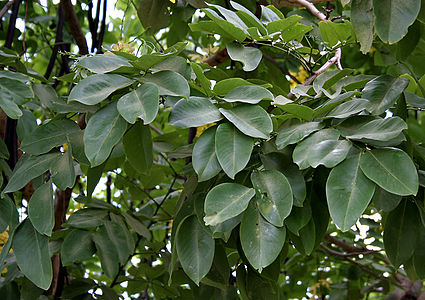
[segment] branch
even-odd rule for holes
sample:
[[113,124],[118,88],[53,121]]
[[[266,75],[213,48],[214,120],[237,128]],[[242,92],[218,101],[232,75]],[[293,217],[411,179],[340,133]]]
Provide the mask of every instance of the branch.
[[328,242],[337,246],[343,250],[347,252],[358,252],[365,251],[366,249],[349,244],[334,237],[328,234],[327,234],[324,239]]
[[8,10],[11,5],[12,7],[12,4],[17,0],[10,0],[12,1],[7,2],[4,6],[0,12],[0,20]]
[[[301,6],[305,6],[298,3],[297,2],[299,1],[293,0],[274,0],[276,1],[272,1],[272,4],[278,7],[284,7],[282,6],[289,7],[294,6],[298,7]],[[328,2],[337,1],[335,0],[308,0],[309,3],[315,4],[323,2]],[[267,4],[266,2],[265,4]]]
[[103,53],[102,49],[102,45],[106,27],[106,16],[107,4],[107,0],[104,0],[103,5],[103,12],[101,26],[99,36],[97,42],[97,53]]
[[[304,7],[308,9],[312,14],[322,21],[326,22],[327,21],[326,16],[315,7],[314,3],[311,2],[306,0],[291,0],[288,2],[291,2],[293,7],[295,5]],[[324,2],[322,1],[317,1],[320,2]]]
[[216,66],[220,64],[229,59],[229,56],[226,49],[222,49],[222,50],[209,57],[203,61],[201,62],[204,63],[205,63],[211,66]]
[[56,34],[55,43],[46,71],[44,77],[47,79],[49,79],[53,69],[56,60],[60,45],[59,43],[62,42],[62,36],[64,21],[64,15],[62,7],[62,5],[60,4],[57,11],[58,19],[57,30]]
[[308,85],[312,83],[319,75],[323,73],[327,70],[333,65],[336,64],[338,69],[342,71],[342,67],[340,62],[341,56],[341,48],[337,48],[339,49],[336,49],[334,56],[330,59],[321,67],[318,70],[313,73],[313,75],[308,78],[304,84],[304,85]]
[[89,53],[86,39],[82,30],[78,19],[73,6],[71,2],[71,0],[61,0],[60,2],[63,8],[64,12],[65,18],[70,28],[71,33],[76,43],[79,48],[79,52],[82,56]]

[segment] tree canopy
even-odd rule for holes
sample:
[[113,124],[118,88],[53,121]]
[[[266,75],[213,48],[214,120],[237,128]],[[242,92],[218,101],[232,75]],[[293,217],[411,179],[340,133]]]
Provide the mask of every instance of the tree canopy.
[[411,299],[424,299],[425,251],[425,1],[418,0],[231,0],[117,0],[112,7],[106,0],[12,1],[0,3],[0,109],[0,172],[0,295],[6,299]]

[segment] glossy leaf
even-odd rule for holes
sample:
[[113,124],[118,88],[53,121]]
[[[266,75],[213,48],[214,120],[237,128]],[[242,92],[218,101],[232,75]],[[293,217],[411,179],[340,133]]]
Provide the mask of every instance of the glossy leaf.
[[46,172],[56,160],[60,157],[61,153],[50,153],[38,156],[34,156],[26,155],[22,156],[16,165],[10,178],[8,183],[4,189],[2,193],[7,193],[16,191],[20,189],[26,185],[29,181],[38,176]]
[[119,269],[119,264],[118,253],[116,247],[112,241],[106,230],[104,226],[102,226],[100,231],[92,235],[92,238],[95,244],[97,251],[98,256],[99,256],[102,268],[106,276],[112,279],[118,273]]
[[344,122],[339,126],[337,127],[343,136],[347,138],[356,140],[367,139],[381,141],[387,141],[391,140],[395,138],[402,133],[403,130],[407,129],[407,125],[401,118],[397,117],[393,117],[385,119],[378,118],[374,118],[369,116],[361,116],[351,119],[351,118]]
[[107,159],[111,152],[113,147],[119,142],[124,134],[127,127],[127,124],[117,111],[117,102],[114,102],[101,109],[89,119],[84,134],[84,145],[85,153],[90,162],[92,167],[100,165]]
[[357,114],[363,111],[369,107],[370,106],[370,102],[368,100],[364,99],[355,99],[342,103],[332,110],[326,115],[326,118],[334,118],[341,119],[346,118],[352,115]]
[[291,187],[287,179],[283,174],[276,170],[267,170],[265,171],[254,171],[251,175],[251,180],[256,192],[256,198],[258,207],[261,214],[268,222],[278,227],[282,227],[285,219],[291,212],[293,201],[293,197]]
[[308,161],[309,165],[316,169],[319,165],[323,165],[328,168],[333,168],[345,159],[350,150],[352,145],[349,141],[345,140],[325,140],[316,144],[314,151],[310,152],[308,157]]
[[152,83],[146,83],[132,92],[126,94],[119,99],[117,104],[117,108],[122,117],[129,123],[134,124],[138,117],[144,121],[144,124],[148,124],[152,122],[155,118],[158,112],[159,106],[159,93],[158,89],[156,85]]
[[21,110],[14,100],[15,95],[8,90],[0,86],[0,106],[7,116],[13,119],[17,119],[21,117],[23,114]]
[[356,222],[367,207],[374,193],[375,188],[375,184],[366,177],[360,168],[360,154],[349,158],[334,168],[330,173],[326,183],[326,193],[330,215],[337,226],[343,231],[348,231]]
[[371,48],[373,40],[374,32],[373,28],[374,20],[373,7],[372,0],[352,0],[351,9],[351,17],[352,23],[358,39],[360,43],[360,49],[363,53],[367,53]]
[[[13,243],[13,251],[16,257],[16,261],[22,273],[36,285],[45,290],[49,289],[52,279],[52,265],[49,252],[48,237],[37,232],[31,223],[29,219],[25,219],[19,226],[14,234]],[[31,255],[28,255],[28,249],[31,249]]]
[[396,149],[374,149],[376,150],[367,151],[361,156],[360,165],[362,170],[367,177],[381,187],[391,193],[404,196],[409,195],[416,195],[419,185],[418,180],[418,176],[416,168],[409,156],[404,151]]
[[141,78],[143,82],[147,83],[147,82],[155,84],[158,88],[160,96],[161,95],[178,96],[182,96],[188,98],[190,94],[190,90],[187,81],[183,76],[178,73],[168,70],[163,70],[165,71],[160,71],[153,74],[149,76]]
[[254,143],[253,139],[244,135],[235,127],[228,123],[223,123],[218,126],[215,137],[215,151],[219,162],[223,170],[232,180],[238,172],[245,168],[250,158]]
[[53,148],[65,144],[68,140],[67,138],[71,135],[80,131],[79,126],[75,122],[68,120],[54,120],[47,123],[37,127],[30,135],[26,135],[21,144],[20,147],[24,152],[35,155],[45,153],[49,151]]
[[64,266],[70,265],[74,262],[81,261],[88,259],[95,253],[95,247],[94,243],[92,239],[92,232],[83,230],[76,229],[71,231],[65,238],[61,246],[61,260]]
[[282,248],[285,241],[286,233],[285,227],[281,227],[279,228],[267,222],[255,208],[253,205],[250,205],[243,216],[240,228],[240,241],[245,255],[252,266],[254,268],[260,272],[277,258]]
[[241,62],[243,65],[243,70],[247,72],[255,70],[261,61],[262,57],[262,52],[258,48],[250,47],[246,47],[242,45],[232,43],[227,45],[226,48],[229,55],[232,60]]
[[217,127],[212,127],[203,132],[202,134],[196,142],[193,149],[192,160],[193,167],[198,176],[198,181],[205,181],[215,176],[221,171],[221,167],[219,162],[217,158],[215,147],[215,139]]
[[214,11],[210,9],[204,9],[205,14],[216,24],[213,25],[217,26],[225,32],[227,36],[240,42],[242,42],[246,39],[247,35],[245,31],[228,21],[223,19],[221,16]]
[[141,173],[145,173],[149,171],[153,164],[153,146],[150,128],[146,125],[142,125],[142,122],[138,122],[126,132],[123,138],[123,143],[124,149],[126,156],[132,167],[136,170]]
[[219,108],[219,111],[234,125],[242,132],[248,136],[260,138],[267,139],[273,128],[272,122],[270,117],[264,109],[257,105],[251,106],[253,105],[244,104],[236,106],[230,109]]
[[72,214],[68,219],[66,223],[67,225],[72,227],[85,229],[86,228],[91,228],[103,225],[108,214],[107,210],[99,209],[85,208],[87,209],[82,209],[78,210]]
[[215,122],[219,121],[223,118],[220,112],[211,101],[209,98],[199,97],[190,97],[189,100],[183,99],[179,100],[174,106],[169,119],[169,124],[182,128],[196,127]]
[[378,36],[385,42],[392,44],[402,39],[407,34],[408,28],[414,21],[418,15],[421,5],[421,0],[373,0],[373,9],[375,17],[375,26]]
[[71,188],[74,186],[76,178],[74,163],[72,157],[72,153],[71,146],[67,146],[69,147],[65,153],[58,157],[58,159],[52,163],[50,168],[51,170],[51,177],[53,182],[59,189],[64,190],[67,188]]
[[304,169],[310,166],[308,157],[309,158],[316,149],[317,144],[324,141],[330,140],[337,141],[340,133],[336,130],[331,128],[332,129],[324,129],[315,133],[297,145],[293,153],[293,161],[298,165],[300,169]]
[[127,66],[128,67],[132,67],[132,66],[127,59],[121,56],[109,53],[107,54],[102,54],[83,58],[78,61],[78,65],[83,67],[94,73],[99,73],[101,74],[110,72],[115,70],[121,67]]
[[28,216],[35,229],[41,234],[46,234],[44,235],[50,236],[55,223],[54,212],[54,206],[53,191],[51,182],[50,181],[37,188],[31,197],[28,206]]
[[378,115],[383,113],[394,104],[403,91],[407,86],[410,80],[403,78],[395,78],[391,76],[387,75],[381,75],[370,81],[366,85],[362,92],[362,97],[370,101],[372,105],[367,109],[374,114]]
[[384,240],[385,250],[392,264],[397,268],[406,261],[413,255],[418,236],[417,226],[421,223],[420,218],[415,205],[408,200],[403,200],[398,206],[398,207],[389,213],[385,222],[384,233]]
[[129,231],[122,218],[115,214],[111,213],[110,215],[111,221],[107,220],[104,224],[105,227],[110,240],[111,240],[117,250],[119,262],[123,265],[126,263],[129,257],[134,251],[135,243],[132,236]]
[[90,105],[94,105],[99,103],[110,95],[117,90],[129,86],[134,81],[123,76],[116,74],[96,74],[88,77],[79,82],[79,83],[76,87],[72,89],[70,94],[68,98],[69,101],[77,101],[84,104]]
[[144,237],[148,240],[151,240],[152,236],[152,235],[148,228],[138,219],[134,217],[127,213],[126,213],[121,214],[123,215],[128,225],[132,227],[137,233],[138,234]]
[[191,216],[184,220],[179,229],[176,238],[176,246],[179,259],[186,274],[198,285],[201,279],[207,274],[211,267],[214,256],[214,241],[208,233],[201,226],[196,216]]
[[254,197],[255,193],[254,189],[246,187],[242,185],[234,183],[224,183],[214,187],[207,195],[205,199],[205,207],[204,205],[205,215],[204,220],[206,225],[214,226],[232,218],[243,212],[247,207],[250,200]]
[[259,103],[262,99],[274,99],[273,94],[268,90],[262,87],[255,85],[250,85],[246,86],[239,86],[233,89],[222,98],[228,102],[240,102],[244,103],[255,104]]
[[290,126],[285,128],[278,133],[276,140],[276,145],[278,149],[282,149],[288,145],[296,143],[300,141],[310,134],[323,128],[325,125],[318,122],[308,122],[306,123],[302,123],[294,124]]

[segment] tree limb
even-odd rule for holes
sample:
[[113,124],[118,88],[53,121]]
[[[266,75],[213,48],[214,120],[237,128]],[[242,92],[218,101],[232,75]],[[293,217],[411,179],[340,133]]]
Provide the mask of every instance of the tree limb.
[[[300,4],[295,0],[273,0],[272,3],[274,5],[277,7],[294,7],[304,6]],[[315,4],[325,2],[332,2],[337,0],[309,0],[307,1],[313,4]]]
[[1,19],[10,7],[16,0],[12,0],[8,2],[4,5],[4,6],[0,12],[0,19]]
[[82,56],[89,53],[86,39],[80,25],[76,14],[73,6],[71,2],[71,0],[61,0],[60,2],[64,11],[65,18],[70,28],[71,33],[76,43],[79,48],[79,52]]

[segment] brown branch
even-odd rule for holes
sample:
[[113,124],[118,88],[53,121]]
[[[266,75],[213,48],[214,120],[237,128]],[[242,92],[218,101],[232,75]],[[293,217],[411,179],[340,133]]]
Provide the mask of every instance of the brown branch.
[[304,84],[305,85],[310,85],[319,75],[323,73],[327,70],[333,65],[336,64],[338,69],[342,71],[342,67],[340,62],[341,56],[341,48],[337,48],[339,49],[336,49],[334,56],[330,59],[309,77]]
[[[302,5],[295,0],[275,0],[271,3],[277,7],[284,7],[282,6],[289,7],[296,7],[305,6],[303,5]],[[337,0],[309,0],[307,1],[311,3],[314,4],[330,1],[329,2],[335,1]]]
[[226,49],[222,49],[222,50],[209,57],[203,61],[201,62],[204,63],[205,63],[211,66],[216,66],[220,64],[229,59],[229,56]]
[[324,239],[328,242],[337,246],[343,250],[350,253],[355,252],[362,252],[366,250],[365,248],[359,247],[349,244],[334,237],[328,234],[327,234]]
[[86,39],[82,30],[78,19],[73,6],[71,2],[71,0],[61,0],[60,2],[63,8],[64,12],[65,18],[70,28],[71,34],[75,40],[76,43],[79,48],[79,54],[84,55],[89,53]]
[[8,10],[16,0],[12,0],[8,2],[4,5],[4,6],[0,12],[0,20]]

